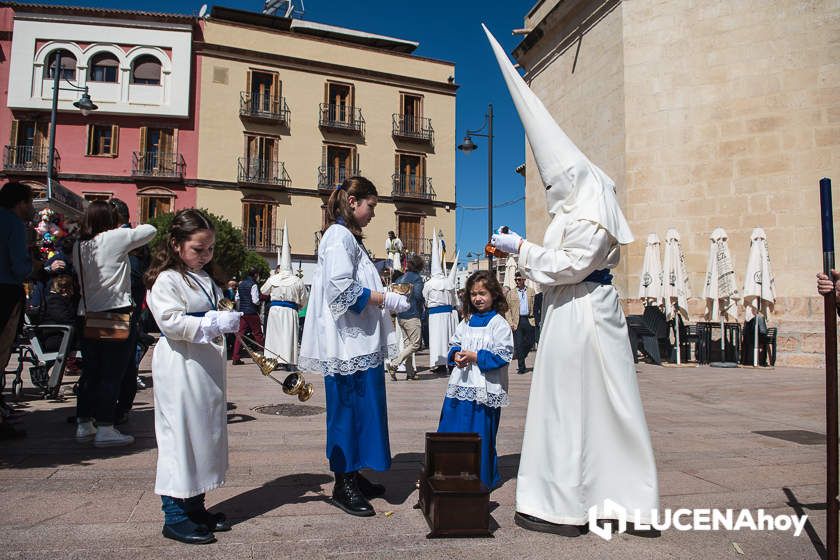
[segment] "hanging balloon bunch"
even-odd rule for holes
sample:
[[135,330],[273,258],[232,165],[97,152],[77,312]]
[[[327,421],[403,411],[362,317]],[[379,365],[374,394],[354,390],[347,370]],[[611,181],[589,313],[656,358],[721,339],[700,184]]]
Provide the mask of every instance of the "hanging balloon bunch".
[[35,228],[38,237],[37,242],[41,256],[46,260],[53,258],[56,254],[61,252],[61,245],[60,240],[68,235],[68,229],[65,224],[62,215],[51,209],[45,208],[39,212],[39,221]]

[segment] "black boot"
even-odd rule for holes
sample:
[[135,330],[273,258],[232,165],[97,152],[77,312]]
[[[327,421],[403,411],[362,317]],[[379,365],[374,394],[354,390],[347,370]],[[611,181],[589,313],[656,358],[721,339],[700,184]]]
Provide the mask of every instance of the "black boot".
[[230,531],[232,527],[231,524],[223,513],[212,513],[206,510],[202,509],[197,511],[188,513],[188,516],[190,520],[197,524],[205,525],[212,532],[219,532]]
[[358,471],[356,477],[358,488],[367,499],[384,496],[386,490],[384,486],[380,484],[376,484],[371,482]]
[[589,532],[588,526],[582,525],[555,524],[533,516],[517,512],[515,512],[515,524],[530,531],[551,533],[569,537],[578,537]]
[[198,524],[189,519],[178,523],[170,525],[164,524],[162,532],[163,536],[178,541],[189,544],[208,544],[216,541],[214,534],[203,524]]
[[359,489],[357,481],[357,472],[349,473],[335,473],[336,481],[333,491],[332,498],[332,503],[349,514],[362,517],[374,516],[375,512],[373,508]]

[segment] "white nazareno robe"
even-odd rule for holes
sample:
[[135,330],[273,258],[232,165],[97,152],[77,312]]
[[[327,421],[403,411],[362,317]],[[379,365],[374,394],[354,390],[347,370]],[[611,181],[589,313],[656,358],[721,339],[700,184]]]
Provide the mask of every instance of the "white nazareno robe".
[[[163,335],[155,345],[152,363],[154,398],[155,429],[158,451],[155,493],[176,498],[193,497],[222,485],[228,465],[228,455],[225,346],[223,337],[209,343],[194,343],[202,317],[187,315],[214,309],[222,294],[204,271],[190,276],[192,287],[179,272],[170,269],[161,272],[148,295],[147,303]],[[195,284],[200,281],[203,289]]]
[[[281,363],[296,365],[298,360],[298,353],[299,313],[295,308],[272,305],[268,313],[265,332],[265,347],[267,356],[279,359]],[[297,304],[298,308],[306,306],[308,297],[307,289],[303,281],[292,273],[287,271],[282,271],[269,277],[260,288],[261,293],[270,296],[271,302],[280,301],[285,301]]]
[[516,511],[554,523],[581,525],[587,522],[588,508],[597,506],[600,518],[614,518],[601,510],[606,498],[631,511],[639,509],[642,521],[649,521],[650,510],[658,508],[658,485],[653,452],[642,405],[624,315],[614,286],[582,281],[593,271],[617,266],[619,259],[619,244],[602,226],[590,220],[576,220],[566,214],[557,214],[548,227],[543,248],[524,240],[519,255],[519,267],[526,276],[542,285],[544,294],[541,341],[536,355],[516,489]]
[[458,326],[457,315],[449,311],[442,313],[431,312],[434,308],[444,306],[452,306],[451,292],[448,288],[448,280],[441,275],[434,276],[424,283],[423,294],[428,312],[429,342],[429,367],[446,366],[450,340]]

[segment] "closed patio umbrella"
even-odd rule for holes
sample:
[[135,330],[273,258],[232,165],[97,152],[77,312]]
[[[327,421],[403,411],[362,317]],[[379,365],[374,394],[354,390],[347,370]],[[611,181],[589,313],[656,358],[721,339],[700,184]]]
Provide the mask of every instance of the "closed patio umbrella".
[[663,292],[663,282],[662,267],[660,257],[660,238],[654,233],[648,234],[639,286],[639,298],[645,306],[652,305],[658,306],[662,304]]
[[508,288],[512,290],[516,289],[516,285],[514,280],[517,269],[517,263],[515,258],[513,255],[509,255],[506,259],[504,279],[503,286]]
[[710,252],[707,267],[704,295],[706,302],[706,318],[711,321],[720,320],[721,328],[721,344],[722,360],[725,360],[725,332],[724,325],[726,317],[736,318],[737,302],[740,299],[734,267],[728,245],[728,236],[723,228],[716,228],[710,236]]
[[687,270],[685,264],[685,258],[681,247],[679,233],[673,227],[666,232],[664,264],[662,271],[662,299],[664,300],[665,314],[668,320],[674,319],[677,363],[681,364],[679,315],[684,321],[688,319],[687,309],[688,299],[691,294]]
[[755,318],[753,354],[753,365],[758,366],[758,337],[759,325],[758,316],[763,315],[766,321],[768,311],[772,311],[776,297],[774,279],[771,268],[766,235],[762,228],[755,228],[751,235],[751,242],[745,278],[743,294],[745,309],[745,321]]

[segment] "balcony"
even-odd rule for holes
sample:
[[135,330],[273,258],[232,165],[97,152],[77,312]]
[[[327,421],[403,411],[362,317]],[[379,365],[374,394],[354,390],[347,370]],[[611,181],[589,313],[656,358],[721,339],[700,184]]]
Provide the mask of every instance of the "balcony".
[[392,197],[396,198],[426,200],[432,200],[437,197],[432,187],[432,183],[431,178],[397,173],[392,176],[393,191],[392,189]]
[[132,156],[131,173],[132,176],[139,179],[167,179],[181,181],[184,177],[186,165],[183,156],[178,153],[168,153],[153,151],[145,152],[133,152]]
[[241,92],[240,99],[240,117],[244,119],[249,119],[275,123],[284,126],[288,126],[290,122],[290,111],[284,97],[274,97],[266,95],[253,95],[247,92]]
[[403,244],[403,249],[407,254],[430,255],[432,247],[432,238],[417,238],[405,237],[407,238],[399,237]]
[[275,229],[262,227],[253,226],[243,228],[243,242],[246,249],[261,252],[276,252],[277,249],[282,246],[283,232],[282,228]]
[[[4,163],[3,167],[4,171],[20,174],[46,174],[48,167],[48,148],[43,146],[11,145],[6,145],[4,152]],[[56,149],[54,151],[54,172],[57,173],[60,167],[60,157]]]
[[323,191],[331,191],[344,182],[349,177],[360,175],[361,171],[354,168],[350,169],[344,168],[326,167],[322,166],[318,168],[318,190]]
[[365,132],[365,121],[359,108],[344,105],[328,104],[319,104],[319,125],[322,129],[354,135],[364,136]]
[[396,138],[417,143],[434,145],[434,131],[431,124],[431,119],[428,118],[416,117],[396,113],[392,115],[392,135]]
[[291,180],[285,169],[284,162],[265,160],[253,159],[241,156],[238,160],[238,170],[237,179],[240,184],[262,185],[266,186],[289,187],[291,184]]

